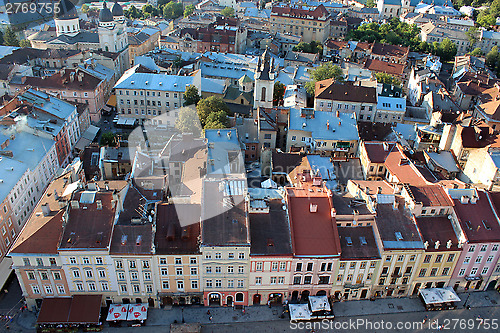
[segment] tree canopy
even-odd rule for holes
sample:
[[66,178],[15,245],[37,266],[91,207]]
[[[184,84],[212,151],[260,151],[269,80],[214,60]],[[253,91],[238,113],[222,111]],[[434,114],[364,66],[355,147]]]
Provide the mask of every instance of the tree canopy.
[[373,41],[395,45],[401,45],[409,47],[414,51],[419,51],[418,46],[420,43],[420,39],[419,35],[420,29],[415,24],[411,25],[401,21],[396,17],[389,20],[388,23],[381,24],[374,22],[361,24],[357,29],[349,31],[346,36],[346,40],[353,40],[371,42],[375,42]]
[[[213,126],[217,125],[216,122],[220,122],[220,124],[226,124],[228,123],[219,121],[223,118],[221,113],[218,112],[223,111],[227,119],[227,116],[229,109],[224,101],[219,97],[215,96],[211,96],[200,100],[196,106],[197,113],[201,124],[205,130],[207,124],[210,124],[211,128],[218,128]],[[218,115],[210,116],[212,113],[216,113]]]
[[198,138],[201,134],[201,129],[200,120],[197,113],[195,108],[192,106],[190,107],[184,107],[179,110],[178,117],[175,124],[175,128],[179,131],[183,133],[192,133]]
[[103,146],[107,146],[112,147],[116,146],[117,142],[117,138],[115,134],[111,132],[105,132],[107,133],[103,133],[100,139],[100,145]]
[[15,46],[19,47],[20,46],[20,42],[17,36],[13,30],[9,27],[7,27],[3,34],[3,37],[4,45],[9,46]]
[[172,1],[167,3],[167,4],[163,6],[163,17],[167,19],[175,19],[183,15],[184,11],[182,3]]
[[220,111],[215,111],[209,114],[209,116],[207,117],[204,129],[218,129],[227,128],[229,123],[227,113],[223,110],[218,110]]
[[199,101],[201,97],[200,96],[197,87],[193,85],[189,85],[188,87],[187,85],[184,95],[184,104],[185,106],[192,105],[196,105]]
[[293,51],[296,51],[308,53],[317,53],[322,54],[323,52],[323,45],[318,41],[311,41],[310,43],[302,42],[301,42],[296,46],[293,49]]
[[186,17],[187,17],[193,13],[195,9],[195,6],[192,4],[189,5],[188,4],[184,10],[183,16]]
[[335,65],[331,62],[326,62],[312,70],[310,72],[312,80],[306,83],[306,90],[310,95],[314,96],[315,88],[315,83],[318,81],[334,78],[338,82],[342,82],[345,80],[343,72],[341,68],[337,65]]
[[390,74],[379,72],[374,74],[376,78],[378,83],[384,83],[392,85],[399,87],[401,86],[401,81]]
[[283,105],[285,90],[286,90],[286,86],[282,83],[278,81],[274,83],[273,98],[273,105],[277,106],[278,105]]
[[226,17],[234,17],[235,15],[234,9],[231,7],[225,7],[225,8],[221,10],[221,15],[225,16]]

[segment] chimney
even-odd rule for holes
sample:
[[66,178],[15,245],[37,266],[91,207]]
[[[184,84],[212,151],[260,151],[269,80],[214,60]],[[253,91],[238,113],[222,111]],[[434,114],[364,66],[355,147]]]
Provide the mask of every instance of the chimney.
[[139,246],[141,245],[142,241],[142,237],[140,234],[136,239],[136,245]]
[[310,213],[316,213],[317,211],[317,206],[318,208],[317,204],[310,203]]
[[98,210],[102,210],[102,201],[100,200],[96,200],[97,208]]
[[125,245],[127,244],[127,240],[128,236],[126,235],[122,235],[121,238],[121,245]]
[[51,211],[48,203],[46,203],[41,206],[43,215],[43,216],[47,217],[46,216],[50,215],[50,213]]
[[461,202],[461,204],[465,204],[469,203],[469,197],[467,196],[461,196],[460,200]]
[[337,110],[336,113],[336,117],[339,118],[339,110]]
[[435,246],[434,246],[436,250],[439,249],[440,243],[440,242],[438,239],[435,243]]
[[425,249],[427,249],[429,244],[429,242],[427,241],[425,241],[424,244]]
[[393,210],[398,210],[399,206],[399,202],[395,199],[393,203]]
[[327,129],[328,131],[330,127],[329,122],[327,119],[327,125],[326,123],[327,127]]
[[452,241],[450,240],[448,240],[446,245],[447,249],[450,249],[452,245]]
[[470,203],[472,204],[476,204],[477,200],[477,197],[476,196],[472,196],[470,199]]
[[79,202],[76,200],[71,200],[71,208],[78,209],[79,207]]
[[389,149],[389,144],[387,142],[383,142],[383,147],[384,151],[388,151]]
[[340,127],[341,125],[341,121],[340,120],[338,124],[339,124]]

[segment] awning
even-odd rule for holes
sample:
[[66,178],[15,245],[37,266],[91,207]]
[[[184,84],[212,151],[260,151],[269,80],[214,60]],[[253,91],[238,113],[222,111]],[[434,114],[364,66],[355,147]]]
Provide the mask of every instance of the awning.
[[309,301],[311,309],[313,312],[320,311],[331,311],[331,307],[327,296],[309,296]]
[[100,310],[102,295],[77,295],[70,297],[44,298],[42,304],[39,315],[38,314],[37,324],[99,324]]
[[80,182],[81,181],[76,181],[66,186],[66,188],[62,195],[64,197],[70,194],[71,194],[77,189]]
[[106,321],[110,321],[127,320],[127,316],[129,308],[129,304],[111,304],[109,308],[107,317]]
[[448,302],[458,302],[461,300],[451,287],[447,287],[445,288],[434,288],[420,289],[419,292],[422,298],[426,304],[438,304]]
[[97,134],[100,129],[101,128],[91,125],[90,125],[87,130],[83,133],[81,137],[75,146],[75,149],[82,151],[93,141]]
[[127,122],[127,118],[119,117],[116,125],[125,125]]
[[290,316],[291,320],[310,320],[311,318],[311,314],[312,314],[309,308],[308,304],[289,304],[289,306]]
[[3,289],[3,287],[13,270],[12,269],[12,259],[8,257],[4,257],[4,258],[0,263],[0,285]]
[[115,94],[111,94],[106,104],[113,107],[116,107],[116,96]]
[[127,320],[146,320],[147,318],[148,303],[139,303],[137,304],[130,304],[129,307],[128,313]]

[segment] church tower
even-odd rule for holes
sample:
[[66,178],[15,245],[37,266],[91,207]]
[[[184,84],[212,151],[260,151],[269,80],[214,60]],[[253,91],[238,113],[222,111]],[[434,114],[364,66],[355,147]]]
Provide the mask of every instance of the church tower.
[[276,70],[277,69],[274,60],[271,55],[267,48],[259,59],[257,68],[255,74],[254,79],[255,83],[254,94],[254,108],[262,107],[265,108],[272,108],[273,104],[274,81],[277,77]]
[[100,11],[99,16],[99,25],[98,30],[99,36],[100,48],[105,51],[116,52],[120,52],[128,47],[128,40],[125,25],[125,18],[123,14],[123,10],[119,4],[115,2],[113,7],[113,11],[116,15],[113,14],[111,10],[107,7],[107,3],[103,1],[103,7]]
[[79,17],[76,9],[74,5],[68,0],[61,0],[55,5],[60,9],[54,16],[54,20],[56,27],[56,35],[58,36],[65,35],[70,37],[74,37],[80,32]]

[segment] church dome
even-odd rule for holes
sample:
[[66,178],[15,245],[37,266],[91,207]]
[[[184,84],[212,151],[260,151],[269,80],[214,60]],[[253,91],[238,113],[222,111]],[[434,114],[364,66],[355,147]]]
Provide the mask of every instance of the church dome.
[[99,16],[99,21],[102,22],[112,22],[113,20],[113,15],[107,6],[105,0],[103,3],[103,7],[100,11]]
[[58,12],[54,14],[54,18],[60,20],[65,20],[76,19],[78,18],[78,14],[76,9],[73,3],[69,0],[61,0],[55,5],[59,8]]
[[113,6],[111,11],[113,16],[113,17],[117,17],[124,16],[124,14],[122,6],[116,1],[115,2]]

